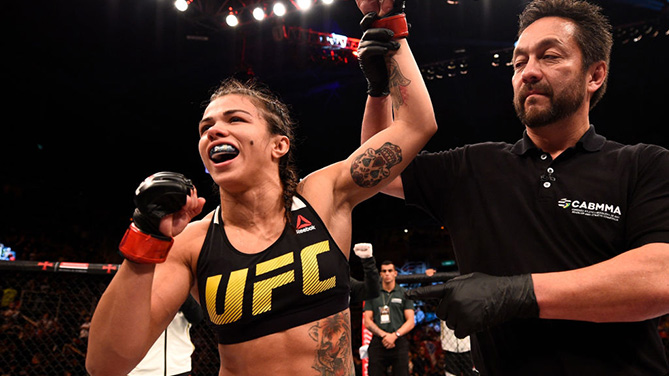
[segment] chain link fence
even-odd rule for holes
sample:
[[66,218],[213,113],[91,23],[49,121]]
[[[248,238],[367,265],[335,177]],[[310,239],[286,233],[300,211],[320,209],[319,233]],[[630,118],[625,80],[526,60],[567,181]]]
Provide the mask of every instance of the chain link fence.
[[[71,376],[87,375],[85,364],[88,332],[91,316],[100,297],[106,288],[118,266],[109,264],[13,262],[12,268],[7,271],[8,264],[0,265],[2,297],[2,320],[0,330],[0,375],[50,376],[54,375]],[[218,375],[219,363],[216,341],[206,322],[191,327],[191,338],[195,346],[193,356],[193,375]]]
[[[118,267],[114,264],[61,263],[22,261],[5,262],[0,260],[0,289],[2,293],[0,331],[0,376],[73,376],[86,375],[85,360],[90,319],[99,299]],[[466,343],[458,342],[443,329],[442,324],[434,315],[434,307],[425,304],[417,306],[416,315],[419,323],[411,333],[411,344],[410,355],[412,375],[418,376],[449,375],[475,375],[471,368],[471,360]],[[192,376],[218,375],[219,359],[215,336],[205,321],[191,327],[191,338],[195,346]],[[353,352],[357,358],[361,335],[360,326],[352,322],[354,347]],[[659,329],[669,352],[669,320],[666,316]],[[352,307],[352,317],[361,317],[361,309]]]

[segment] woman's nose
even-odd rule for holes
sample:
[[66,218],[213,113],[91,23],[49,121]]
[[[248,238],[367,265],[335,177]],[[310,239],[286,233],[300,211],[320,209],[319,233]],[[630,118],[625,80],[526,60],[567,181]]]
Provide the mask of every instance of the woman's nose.
[[214,140],[218,138],[225,137],[229,135],[229,132],[225,126],[221,124],[215,124],[207,130],[207,136],[210,140]]

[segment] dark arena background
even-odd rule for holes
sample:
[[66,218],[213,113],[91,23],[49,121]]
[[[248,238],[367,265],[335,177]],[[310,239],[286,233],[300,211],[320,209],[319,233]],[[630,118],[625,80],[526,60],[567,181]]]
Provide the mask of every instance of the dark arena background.
[[[361,15],[353,0],[313,1],[309,11],[296,10],[297,2],[286,2],[288,12],[281,18],[272,12],[261,23],[250,18],[252,5],[271,7],[270,1],[190,0],[185,11],[176,10],[173,0],[78,0],[70,1],[17,1],[6,4],[1,16],[6,30],[3,40],[5,119],[0,129],[0,240],[4,261],[0,261],[1,318],[0,337],[0,375],[85,375],[86,332],[84,324],[121,260],[116,248],[133,212],[133,191],[145,177],[160,170],[177,171],[191,178],[207,200],[206,213],[217,205],[211,182],[197,154],[197,125],[210,91],[226,76],[255,77],[266,83],[288,103],[298,124],[297,161],[301,176],[348,156],[358,146],[367,85],[355,58]],[[425,149],[434,151],[481,141],[516,141],[524,131],[512,107],[510,56],[516,36],[517,16],[526,2],[519,0],[406,0],[406,13],[411,26],[409,41],[430,91],[440,129]],[[629,144],[648,143],[669,147],[667,108],[669,103],[669,2],[665,0],[597,0],[613,23],[615,36],[608,91],[589,117],[599,133],[610,139]],[[402,268],[403,283],[413,286],[458,275],[447,231],[421,212],[405,206],[402,201],[379,195],[358,206],[354,212],[353,242],[372,242],[376,260],[390,259]],[[418,301],[420,321],[412,333],[411,357],[415,375],[443,375],[439,326],[431,304]],[[209,329],[202,323],[191,330],[195,347],[193,375],[216,375],[219,357]],[[354,355],[361,342],[361,308],[353,307]],[[362,279],[360,260],[351,255],[352,275]],[[224,19],[231,13],[238,15],[239,26],[229,27]],[[669,323],[665,317],[658,329],[667,343]],[[433,280],[420,277],[428,267],[439,271]]]

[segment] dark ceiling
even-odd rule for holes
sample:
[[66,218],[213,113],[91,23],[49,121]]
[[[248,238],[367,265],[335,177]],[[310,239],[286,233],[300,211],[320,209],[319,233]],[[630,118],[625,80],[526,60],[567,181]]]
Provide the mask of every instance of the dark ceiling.
[[[46,1],[18,1],[5,5],[3,48],[6,120],[1,132],[3,201],[10,215],[5,220],[20,228],[39,223],[46,227],[71,223],[120,234],[132,209],[132,191],[144,177],[158,170],[176,170],[191,176],[204,192],[210,183],[201,165],[196,148],[196,125],[208,93],[222,78],[251,71],[289,102],[299,123],[298,162],[302,175],[345,157],[357,147],[365,95],[365,81],[354,60],[347,63],[321,60],[320,49],[290,40],[277,40],[275,32],[283,26],[360,38],[360,13],[352,0],[336,0],[331,6],[316,5],[307,15],[297,12],[232,29],[224,25],[217,8],[242,7],[242,2],[195,1],[187,12],[180,14],[169,0],[75,0],[66,2]],[[517,16],[525,2],[518,0],[460,0],[457,6],[442,0],[407,0],[406,10],[411,27],[410,45],[421,67],[440,69],[437,62],[467,61],[467,73],[427,81],[441,129],[427,147],[436,150],[484,140],[515,141],[523,133],[511,106],[510,69],[491,66],[492,52],[511,49],[515,39]],[[617,30],[630,30],[630,26],[664,25],[656,38],[650,32],[637,42],[616,39],[608,94],[590,116],[600,132],[610,138],[629,143],[646,142],[669,146],[666,110],[669,99],[667,0],[600,1]],[[358,210],[360,232],[380,226],[409,226],[400,202],[377,196]]]

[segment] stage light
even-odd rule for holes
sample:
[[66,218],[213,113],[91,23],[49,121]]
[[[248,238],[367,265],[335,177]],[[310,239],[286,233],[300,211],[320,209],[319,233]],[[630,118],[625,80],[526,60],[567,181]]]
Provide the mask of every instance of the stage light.
[[226,15],[226,23],[231,27],[236,27],[239,23],[239,21],[236,15],[231,12],[227,17]]
[[468,65],[467,61],[461,61],[459,65],[459,70],[461,75],[466,75],[468,72]]
[[312,5],[312,1],[310,0],[297,0],[297,5],[300,10],[308,10],[311,6]]
[[182,12],[186,11],[188,7],[188,4],[186,0],[176,0],[174,3],[176,9]]
[[443,64],[440,64],[436,66],[434,71],[435,73],[435,78],[438,79],[443,79],[445,75],[445,68]]
[[273,12],[275,15],[280,17],[285,15],[286,13],[286,8],[284,4],[280,2],[278,2],[274,4],[273,8]]
[[449,61],[447,65],[447,76],[450,78],[452,78],[456,76],[456,72],[455,71],[457,67],[455,61]]
[[322,3],[328,5],[332,4],[335,1],[333,0],[322,0]]
[[493,55],[492,66],[495,67],[499,67],[500,65],[500,57],[499,53],[494,53]]
[[266,16],[264,11],[262,7],[259,6],[255,8],[252,13],[254,18],[259,21],[263,20],[265,17]]

